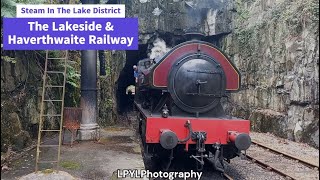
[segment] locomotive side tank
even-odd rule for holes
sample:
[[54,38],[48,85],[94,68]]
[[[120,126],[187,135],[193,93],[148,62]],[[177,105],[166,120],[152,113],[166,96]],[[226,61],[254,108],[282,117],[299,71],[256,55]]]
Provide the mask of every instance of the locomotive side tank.
[[218,162],[223,164],[222,159],[229,160],[240,154],[240,151],[248,149],[251,143],[249,134],[250,126],[250,121],[229,116],[225,114],[220,101],[227,93],[237,92],[240,87],[240,73],[231,61],[216,47],[212,44],[202,41],[190,41],[180,44],[164,55],[158,63],[149,59],[145,59],[139,62],[139,74],[135,104],[140,113],[139,118],[139,130],[147,153],[155,157],[162,157],[159,159],[169,159],[167,167],[169,167],[174,155],[181,151],[186,153],[189,157],[194,159],[197,169],[202,170],[204,163],[204,159],[213,159],[215,169],[223,170],[217,166]]

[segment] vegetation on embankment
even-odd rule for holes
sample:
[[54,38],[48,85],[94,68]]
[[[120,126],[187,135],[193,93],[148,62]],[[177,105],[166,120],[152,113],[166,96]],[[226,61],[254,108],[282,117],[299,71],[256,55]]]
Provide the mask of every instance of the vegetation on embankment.
[[[40,115],[40,108],[44,68],[46,52],[44,51],[4,51],[1,44],[1,152],[5,152],[8,148],[12,148],[13,151],[17,151],[29,145],[33,137],[37,137],[38,126]],[[68,68],[65,101],[65,106],[79,106],[80,98],[79,93],[80,95],[80,55],[79,51],[69,51],[69,59],[67,67]],[[35,4],[43,3],[46,1],[40,0],[5,0],[1,2],[1,17],[14,17],[16,13],[15,8],[16,3]],[[47,91],[46,97],[52,98],[60,98],[61,92],[52,88]],[[57,62],[58,61],[48,63],[48,67],[58,70],[62,70],[64,66],[63,61]],[[52,104],[46,104],[45,109],[52,113],[59,113],[60,111],[59,107]],[[44,125],[52,127],[58,125],[54,120],[50,120]],[[51,78],[51,82],[57,84],[61,84],[63,80],[55,78]],[[61,57],[58,51],[56,52],[51,52],[49,57]],[[1,32],[3,32],[2,25],[1,27]]]

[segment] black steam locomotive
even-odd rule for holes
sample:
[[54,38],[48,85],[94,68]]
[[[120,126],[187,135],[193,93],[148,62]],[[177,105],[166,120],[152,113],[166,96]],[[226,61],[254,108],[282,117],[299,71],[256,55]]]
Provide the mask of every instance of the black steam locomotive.
[[166,160],[166,167],[169,167],[172,160],[180,154],[184,154],[193,159],[198,170],[202,169],[206,159],[212,159],[215,169],[223,171],[218,165],[219,163],[223,165],[223,159],[228,161],[238,155],[240,151],[248,149],[251,143],[249,135],[250,125],[249,121],[229,116],[225,114],[220,101],[222,97],[228,93],[237,92],[240,87],[240,73],[231,61],[216,47],[213,44],[197,40],[193,40],[182,43],[176,46],[162,57],[157,63],[149,59],[140,60],[138,65],[139,75],[136,91],[135,104],[140,113],[139,118],[139,129],[145,149],[145,153],[159,159]]

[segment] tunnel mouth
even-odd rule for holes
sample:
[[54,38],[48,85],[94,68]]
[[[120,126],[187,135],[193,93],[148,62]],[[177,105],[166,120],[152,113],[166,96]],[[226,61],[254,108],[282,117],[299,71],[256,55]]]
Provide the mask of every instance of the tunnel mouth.
[[205,39],[205,34],[200,32],[194,31],[191,31],[187,32],[183,35],[186,40],[198,40],[200,41]]
[[120,73],[117,83],[116,100],[117,98],[117,110],[119,114],[120,115],[124,115],[129,112],[133,111],[133,103],[134,95],[129,92],[127,92],[127,88],[130,86],[135,86],[135,79],[133,73],[133,66],[138,64],[136,63],[142,59],[147,58],[147,47],[149,47],[145,44],[140,44],[138,48],[138,50],[130,50],[126,51],[126,58],[125,65]]

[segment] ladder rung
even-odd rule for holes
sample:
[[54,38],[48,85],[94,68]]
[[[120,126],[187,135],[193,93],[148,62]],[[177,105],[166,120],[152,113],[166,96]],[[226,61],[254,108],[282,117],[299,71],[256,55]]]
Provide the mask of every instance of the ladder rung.
[[38,163],[58,163],[58,161],[38,161]]
[[50,132],[60,132],[60,130],[41,130],[39,131]]
[[65,57],[63,58],[48,58],[48,60],[52,59],[53,60],[64,60],[68,58]]
[[41,145],[38,147],[59,147],[59,145]]
[[44,87],[48,87],[59,88],[63,88],[65,86],[52,85],[47,85]]
[[53,101],[62,102],[64,100],[42,100],[48,102],[49,101]]
[[64,74],[64,72],[60,71],[46,71],[46,73],[53,73],[60,74],[58,73]]
[[46,117],[50,116],[54,117],[59,116],[63,116],[60,114],[46,114],[41,116],[46,116]]

